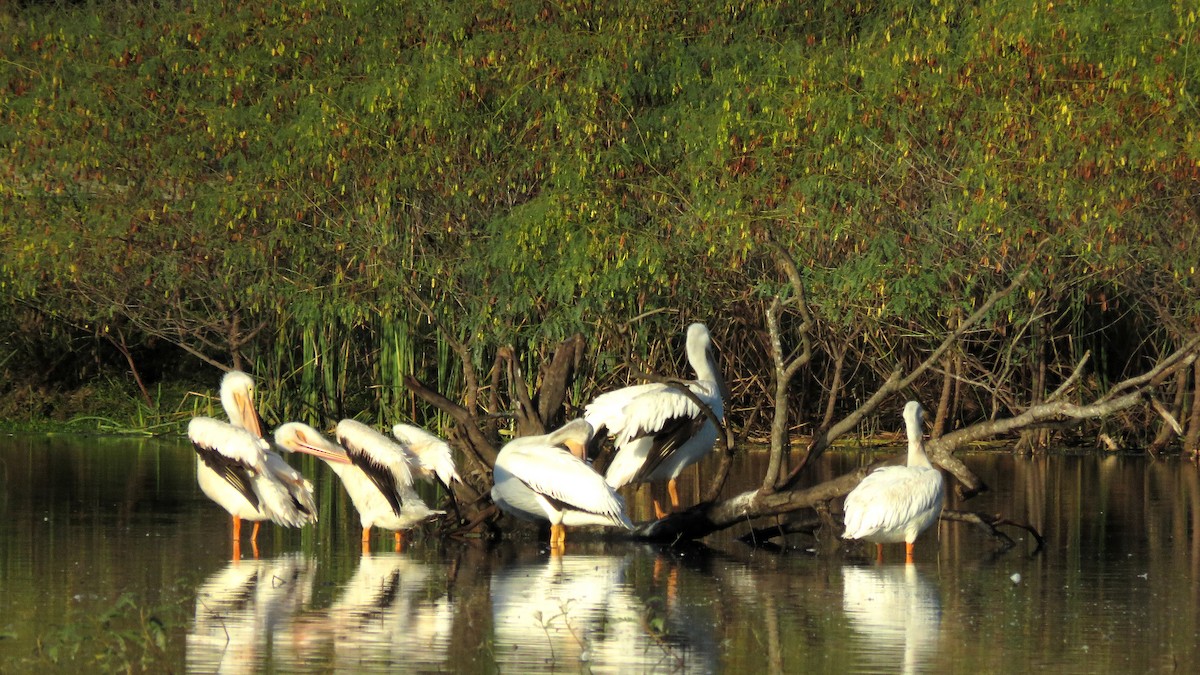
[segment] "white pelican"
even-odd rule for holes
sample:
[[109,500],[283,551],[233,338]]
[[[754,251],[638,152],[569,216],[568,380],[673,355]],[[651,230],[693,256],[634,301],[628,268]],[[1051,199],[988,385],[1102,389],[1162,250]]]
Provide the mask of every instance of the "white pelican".
[[[697,404],[675,386],[664,383],[651,383],[627,387],[600,395],[585,407],[584,417],[598,433],[605,432],[612,437],[617,451],[606,471],[605,480],[616,489],[630,483],[668,480],[668,491],[672,508],[679,507],[676,479],[685,468],[699,461],[712,449],[717,438],[717,428]],[[707,327],[701,323],[693,323],[687,329],[686,354],[697,378],[686,386],[723,421],[723,384],[712,355],[712,341]],[[655,498],[656,515],[662,518],[663,512]]]
[[907,465],[882,467],[869,474],[846,497],[844,503],[845,538],[869,541],[877,543],[877,558],[882,561],[882,544],[906,542],[906,562],[913,562],[913,543],[920,533],[938,520],[944,501],[943,476],[930,462],[924,451],[922,425],[924,411],[918,402],[910,401],[905,406],[903,416],[905,421],[908,440]]
[[197,454],[197,480],[202,491],[232,515],[235,558],[239,553],[241,519],[253,520],[255,524],[251,540],[257,554],[256,539],[261,520],[271,520],[281,525],[299,527],[315,518],[315,514],[293,498],[286,485],[273,471],[269,458],[273,453],[266,449],[266,442],[244,429],[207,417],[196,417],[189,422],[188,434]]
[[491,493],[492,500],[500,509],[526,520],[549,521],[551,525],[551,550],[561,552],[565,541],[565,526],[599,525],[632,528],[623,500],[609,484],[582,459],[593,428],[584,420],[578,419],[549,434],[517,438],[505,445],[497,456],[493,473],[494,483]]
[[[264,434],[262,422],[253,402],[255,388],[253,380],[248,374],[235,370],[227,373],[223,376],[220,389],[220,396],[223,407],[233,426],[245,429],[262,441],[267,452],[266,457],[267,465],[273,475],[286,486],[293,499],[303,510],[311,515],[310,521],[316,522],[317,513],[312,484],[297,470],[291,466],[272,450]],[[257,535],[257,525],[254,534]]]
[[457,472],[450,447],[444,440],[419,427],[401,423],[393,426],[393,434],[405,450],[410,453],[410,465],[414,467],[418,476],[427,481],[432,482],[434,476],[449,489],[453,481],[463,482]]
[[312,454],[324,460],[339,477],[359,514],[363,530],[361,542],[364,554],[369,552],[370,531],[372,526],[395,530],[396,546],[402,543],[402,532],[443,511],[431,510],[415,491],[409,457],[399,445],[382,434],[359,422],[347,419],[337,424],[336,435],[340,444],[331,442],[309,426],[295,422],[282,425],[275,432],[275,441],[282,449]]
[[452,587],[441,564],[427,564],[397,552],[362,557],[353,576],[340,586],[338,596],[325,613],[319,625],[327,631],[333,642],[333,660],[327,668],[334,672],[359,672],[376,668],[388,671],[387,665],[409,672],[442,672],[448,669],[448,659],[454,648],[454,622],[457,605],[446,591]]

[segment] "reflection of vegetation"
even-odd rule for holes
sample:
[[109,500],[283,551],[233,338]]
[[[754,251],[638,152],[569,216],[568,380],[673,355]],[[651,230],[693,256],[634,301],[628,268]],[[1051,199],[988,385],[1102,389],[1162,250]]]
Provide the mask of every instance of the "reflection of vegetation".
[[24,665],[37,666],[71,664],[107,672],[124,671],[170,670],[173,655],[169,653],[167,621],[180,625],[186,620],[178,605],[174,604],[148,609],[139,604],[133,593],[123,593],[108,609],[97,614],[48,630],[36,639],[37,653]]

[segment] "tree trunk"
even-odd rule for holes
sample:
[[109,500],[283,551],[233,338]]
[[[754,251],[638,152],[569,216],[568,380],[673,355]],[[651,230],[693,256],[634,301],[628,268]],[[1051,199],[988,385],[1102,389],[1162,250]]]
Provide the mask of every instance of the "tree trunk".
[[947,356],[945,360],[945,370],[931,437],[938,438],[943,434],[948,416],[951,396],[955,379],[954,365],[955,359],[953,354]]
[[1200,455],[1200,359],[1193,366],[1194,375],[1193,379],[1191,412],[1187,426],[1184,444],[1184,452],[1194,456]]

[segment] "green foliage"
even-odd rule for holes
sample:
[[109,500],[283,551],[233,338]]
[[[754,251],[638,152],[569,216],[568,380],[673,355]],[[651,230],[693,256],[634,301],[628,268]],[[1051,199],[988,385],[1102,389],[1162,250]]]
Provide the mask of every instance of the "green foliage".
[[110,607],[96,615],[81,616],[75,621],[58,626],[43,627],[37,641],[38,651],[26,664],[42,669],[49,666],[94,669],[108,671],[143,671],[160,669],[170,664],[172,652],[168,652],[170,633],[167,622],[182,622],[185,618],[178,607],[161,607],[151,610],[141,605],[133,594],[125,593],[115,600]]
[[678,310],[643,323],[642,349],[696,318],[719,322],[764,275],[764,237],[786,243],[804,270],[815,310],[838,328],[933,335],[1020,269],[1031,265],[1039,302],[1064,309],[1067,335],[1101,332],[1115,317],[1078,310],[1118,298],[1153,315],[1158,306],[1193,328],[1200,311],[1195,279],[1200,135],[1194,58],[1200,27],[1188,3],[930,2],[721,3],[478,3],[280,2],[168,3],[151,7],[96,1],[0,9],[0,82],[0,288],[5,306],[37,313],[54,330],[143,353],[166,339],[224,364],[242,356],[258,375],[287,392],[268,402],[279,414],[313,420],[371,409],[387,420],[418,412],[399,384],[404,373],[451,386],[457,366],[434,322],[453,327],[483,365],[500,343],[544,344],[578,331],[594,336],[648,310]]

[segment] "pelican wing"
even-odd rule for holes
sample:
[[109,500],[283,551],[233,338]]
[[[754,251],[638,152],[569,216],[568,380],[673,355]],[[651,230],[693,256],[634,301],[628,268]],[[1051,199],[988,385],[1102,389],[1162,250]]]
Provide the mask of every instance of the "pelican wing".
[[257,440],[249,432],[221,421],[206,417],[197,417],[190,420],[187,433],[200,460],[245,497],[254,508],[260,508],[259,494],[254,487],[256,478],[263,473],[263,451]]
[[863,539],[880,532],[901,531],[913,523],[936,517],[943,501],[942,476],[937,470],[899,466],[891,466],[878,469],[867,476],[846,498],[844,504],[846,529],[844,537],[848,539]]
[[512,448],[507,469],[519,480],[535,492],[572,509],[603,516],[632,527],[625,512],[624,504],[619,495],[604,481],[603,477],[571,453],[565,444]]
[[[606,427],[611,433],[618,451],[605,474],[610,485],[619,487],[632,482],[643,482],[685,444],[701,432],[709,418],[692,399],[673,385],[652,384],[632,387],[602,395],[589,405],[585,417],[597,428]],[[710,383],[691,382],[688,388],[719,417],[723,414],[722,401]]]
[[456,469],[451,448],[443,439],[421,428],[406,424],[396,424],[393,428],[393,435],[400,441],[401,445],[411,452],[420,468],[428,474],[435,474],[442,483],[449,487],[452,481],[462,482]]
[[318,518],[312,484],[298,471],[277,454],[273,452],[265,452],[267,470],[286,486],[289,499],[296,510],[302,514],[300,520],[307,522],[314,521]]
[[389,470],[388,466],[367,453],[355,448],[347,447],[348,455],[353,465],[359,468],[372,482],[388,501],[396,515],[400,515],[402,508],[402,499],[399,493],[396,478],[393,472]]
[[404,498],[416,495],[409,489],[412,479],[408,456],[401,446],[379,432],[353,420],[344,420],[338,424],[336,432],[339,444],[345,449],[352,464],[362,470],[388,501],[393,511],[398,517],[401,513]]
[[584,419],[591,424],[597,435],[601,433],[602,427],[615,436],[623,432],[626,426],[626,406],[633,400],[642,395],[661,391],[665,385],[658,383],[653,383],[626,387],[605,393],[598,396],[585,406]]
[[197,454],[205,464],[246,498],[249,503],[256,509],[260,507],[259,497],[252,487],[252,483],[255,472],[252,466],[242,460],[222,454],[218,449],[193,439],[193,445]]
[[702,414],[695,417],[673,417],[666,420],[662,429],[650,436],[652,440],[646,459],[631,482],[642,482],[657,469],[670,455],[698,433],[707,420]]

